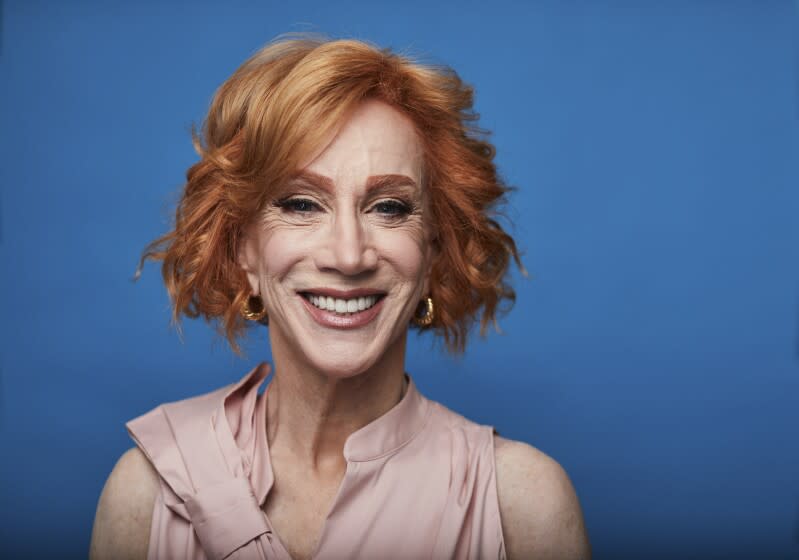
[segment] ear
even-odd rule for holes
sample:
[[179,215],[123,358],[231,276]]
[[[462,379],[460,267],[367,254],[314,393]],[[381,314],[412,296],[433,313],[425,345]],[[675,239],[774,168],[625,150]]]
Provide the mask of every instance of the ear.
[[246,273],[253,295],[260,295],[259,278],[258,272],[259,268],[259,253],[257,240],[246,228],[244,234],[239,242],[237,250],[237,261],[242,270]]

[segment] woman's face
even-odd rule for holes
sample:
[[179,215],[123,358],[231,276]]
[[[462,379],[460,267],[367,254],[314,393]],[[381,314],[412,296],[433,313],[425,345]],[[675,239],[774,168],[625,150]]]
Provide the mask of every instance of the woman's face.
[[273,354],[337,377],[347,377],[363,372],[385,355],[402,358],[407,327],[420,300],[429,293],[428,282],[432,258],[425,194],[422,189],[422,149],[412,122],[384,102],[369,100],[360,105],[323,151],[302,167],[297,174],[264,209],[259,222],[250,229],[241,248],[239,262],[246,272],[253,292],[261,295],[268,313]]

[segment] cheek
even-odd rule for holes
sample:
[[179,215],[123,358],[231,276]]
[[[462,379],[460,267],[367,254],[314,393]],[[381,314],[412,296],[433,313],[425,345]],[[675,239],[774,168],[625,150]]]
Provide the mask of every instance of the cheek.
[[309,249],[307,236],[299,235],[295,232],[289,230],[275,229],[263,240],[261,247],[261,277],[283,277],[298,260],[302,259]]
[[404,279],[411,280],[418,280],[424,277],[426,270],[425,249],[426,245],[424,235],[416,231],[412,232],[399,230],[379,232],[375,237],[376,245],[381,256],[392,264],[397,273]]

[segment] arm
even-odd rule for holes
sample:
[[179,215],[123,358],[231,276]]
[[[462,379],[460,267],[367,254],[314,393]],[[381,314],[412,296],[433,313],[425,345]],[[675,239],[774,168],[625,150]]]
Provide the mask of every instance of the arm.
[[560,560],[590,560],[591,552],[580,506],[573,487],[566,473],[558,463],[545,454],[526,443],[495,437],[495,449],[497,484],[501,521],[508,560],[517,560],[530,558]]
[[139,448],[132,448],[123,454],[112,471],[103,489],[96,512],[89,554],[91,560],[120,559],[120,560],[145,559],[147,555],[150,529],[154,504],[159,491],[159,476]]

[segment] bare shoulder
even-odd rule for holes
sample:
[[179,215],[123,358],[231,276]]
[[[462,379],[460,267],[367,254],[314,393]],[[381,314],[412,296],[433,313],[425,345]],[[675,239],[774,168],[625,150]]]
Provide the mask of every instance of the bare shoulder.
[[591,553],[581,508],[571,481],[563,468],[553,459],[539,450],[523,442],[498,437],[494,437],[498,494],[502,527],[508,560],[531,558],[569,560],[590,559]]
[[159,476],[143,453],[136,447],[125,452],[117,462],[106,482],[99,500],[94,523],[90,548],[90,556],[91,560],[118,559],[146,559],[153,508],[159,491]]

